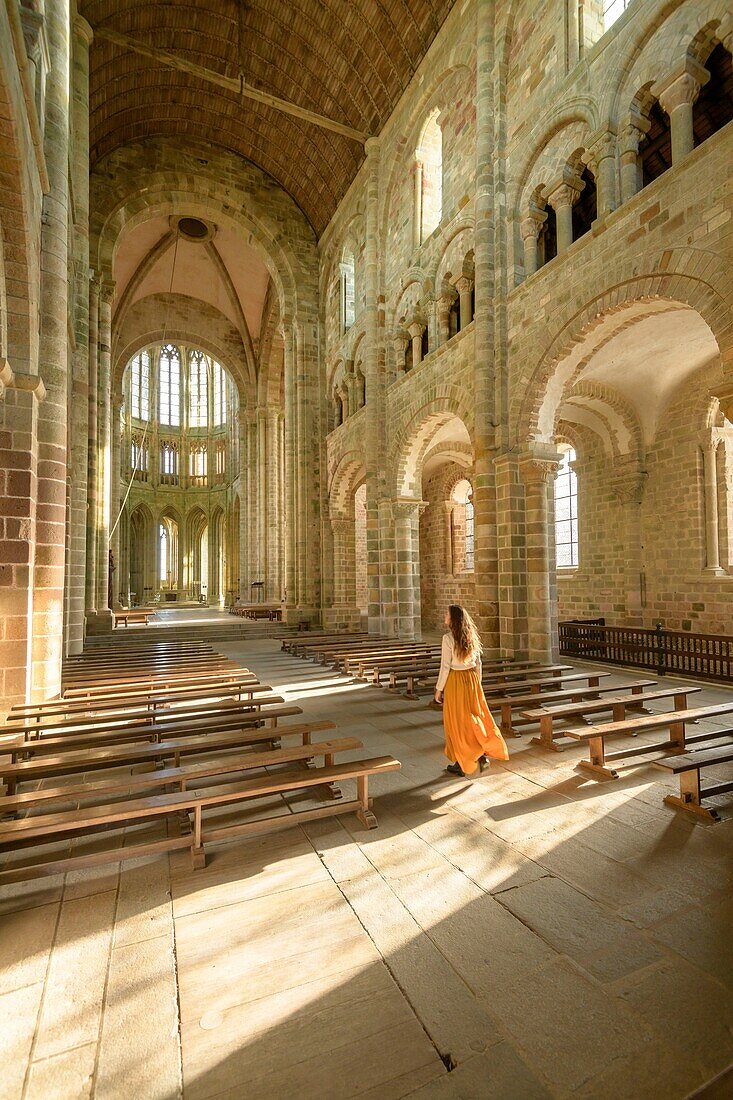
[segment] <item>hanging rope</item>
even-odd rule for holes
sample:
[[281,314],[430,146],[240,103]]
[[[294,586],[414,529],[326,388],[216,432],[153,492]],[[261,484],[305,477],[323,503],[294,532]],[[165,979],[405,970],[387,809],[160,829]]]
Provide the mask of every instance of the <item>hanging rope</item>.
[[[155,384],[151,388],[149,384],[149,398],[148,417],[136,453],[135,462],[129,482],[114,523],[109,532],[108,543],[110,543],[126,506],[136,475],[140,467],[140,461],[150,428],[152,416],[157,408],[158,388]],[[180,237],[178,230],[176,232],[169,288],[169,296],[164,317],[162,347],[166,346],[168,326],[172,301],[172,294],[177,256],[178,245]],[[151,362],[149,377],[157,382],[159,372],[152,370]]]

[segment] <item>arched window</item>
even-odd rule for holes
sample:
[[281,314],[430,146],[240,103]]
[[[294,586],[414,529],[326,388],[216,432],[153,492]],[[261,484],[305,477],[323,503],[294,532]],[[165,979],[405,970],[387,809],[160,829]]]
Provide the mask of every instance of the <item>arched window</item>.
[[454,487],[451,496],[454,506],[451,519],[451,536],[452,542],[451,553],[454,574],[474,571],[475,531],[475,516],[472,498],[473,489],[469,480],[463,477]]
[[164,484],[175,484],[178,480],[178,452],[175,444],[168,442],[164,442],[161,446],[161,465],[160,469],[161,475],[161,482]]
[[621,16],[633,0],[602,0],[603,6],[603,32],[607,31]]
[[588,232],[597,217],[597,195],[595,179],[586,165],[580,177],[584,185],[582,190],[572,209],[572,221],[573,241],[577,240]]
[[195,485],[202,485],[206,484],[207,470],[207,450],[204,445],[192,447],[189,456],[189,470],[191,483]]
[[442,213],[443,160],[442,149],[442,132],[439,122],[440,111],[436,108],[427,120],[416,155],[416,223],[419,228],[418,243],[424,242],[440,224]]
[[208,364],[206,358],[201,351],[192,351],[189,358],[189,425],[193,427],[206,427],[208,423]]
[[180,353],[175,346],[169,344],[161,348],[159,359],[159,419],[162,424],[170,426],[180,426]]
[[213,426],[218,427],[222,426],[226,423],[227,417],[227,385],[226,374],[222,366],[214,360],[213,365]]
[[710,74],[710,79],[701,89],[693,108],[693,131],[695,148],[733,119],[733,66],[731,55],[722,44],[718,44],[710,54],[705,66]]
[[217,482],[223,481],[226,469],[226,448],[224,442],[220,442],[216,444],[215,459],[215,478]]
[[149,400],[150,378],[150,358],[147,351],[142,351],[130,361],[130,391],[131,413],[133,418],[144,421],[149,420],[150,413]]
[[557,256],[557,223],[555,211],[551,204],[547,203],[543,211],[547,214],[545,221],[541,225],[538,233],[537,256],[538,269]]
[[562,459],[554,482],[556,564],[557,568],[573,568],[579,565],[578,516],[578,499],[577,476],[571,464],[576,460],[575,450],[568,445],[562,448]]
[[346,331],[354,324],[355,316],[355,263],[353,253],[346,249],[340,267],[340,312],[342,333]]
[[650,127],[648,131],[640,142],[638,154],[642,177],[642,186],[644,187],[663,174],[672,165],[671,136],[670,120],[656,99],[647,113]]

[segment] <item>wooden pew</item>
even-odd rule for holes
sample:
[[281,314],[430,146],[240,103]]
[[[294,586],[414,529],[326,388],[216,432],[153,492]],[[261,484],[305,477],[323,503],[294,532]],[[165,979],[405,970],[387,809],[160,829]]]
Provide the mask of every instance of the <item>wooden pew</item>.
[[[492,690],[502,684],[502,690],[511,690],[511,685],[516,682],[518,688],[527,687],[530,683],[538,692],[544,688],[547,680],[561,682],[561,680],[583,679],[597,683],[600,676],[608,675],[611,673],[574,673],[569,665],[542,665],[527,669],[516,669],[512,667],[482,674],[482,683],[485,691],[489,686]],[[423,672],[406,674],[406,691],[402,694],[408,699],[419,699],[417,687],[426,676]],[[429,684],[424,684],[425,688],[433,692],[437,681],[437,677]]]
[[[314,643],[334,641],[340,638],[345,641],[349,639],[362,639],[370,636],[367,631],[364,631],[351,634],[344,633],[339,635],[323,632],[308,632],[310,640]],[[304,640],[300,637],[284,637],[281,642],[281,651],[286,652],[292,652],[294,646],[300,646]]]
[[[94,781],[87,779],[0,797],[0,817],[14,815],[24,810],[43,812],[60,804],[77,803],[91,804],[141,791],[159,789],[174,789],[185,790],[202,779],[285,763],[301,762],[305,765],[316,755],[327,757],[338,752],[355,750],[364,747],[359,738],[343,738],[312,742],[304,737],[302,744],[262,749],[262,742],[252,742],[248,751],[237,752],[222,759],[208,758],[206,762],[159,768],[142,772],[125,772]],[[308,730],[310,734],[336,728],[334,722],[315,722],[292,728],[300,736]]]
[[[190,848],[194,869],[205,865],[205,844],[211,841],[255,834],[352,811],[367,829],[377,826],[368,792],[368,777],[400,769],[399,761],[387,756],[329,765],[243,780],[198,791],[172,792],[77,810],[32,816],[0,824],[0,848],[6,849],[34,841],[41,845],[100,829],[163,818],[179,818],[182,813],[193,815],[193,832],[187,836],[171,836],[161,841],[95,851],[81,856],[64,857],[43,863],[11,867],[0,872],[0,884],[147,855],[178,848]],[[357,798],[305,811],[292,811],[284,817],[274,817],[225,826],[204,824],[203,810],[231,806],[268,795],[321,787],[352,779],[357,781]]]
[[175,641],[166,641],[160,636],[154,640],[146,639],[134,643],[107,645],[96,645],[85,649],[82,653],[66,656],[63,660],[63,667],[84,664],[103,657],[126,658],[146,655],[150,656],[183,653],[194,655],[199,652],[213,652],[213,647],[210,642],[203,640]]
[[362,650],[358,650],[353,653],[331,654],[325,662],[342,671],[346,676],[353,675],[355,667],[358,680],[360,668],[373,668],[374,662],[387,661],[412,661],[427,660],[439,651],[434,645],[390,645]]
[[374,637],[365,632],[361,636],[351,635],[333,635],[320,638],[316,635],[312,635],[309,631],[306,636],[290,639],[290,653],[294,656],[308,658],[310,650],[318,646],[357,644],[361,641],[371,641]]
[[[528,723],[528,719],[520,717],[527,707],[536,706],[537,694],[536,690],[529,694],[525,693],[493,697],[487,695],[487,702],[495,718],[500,714],[499,724],[503,736],[519,737],[523,734],[516,726]],[[575,703],[598,698],[603,694],[611,692],[616,694],[629,689],[633,695],[641,694],[645,688],[656,686],[657,680],[642,680],[621,686],[600,685],[596,687],[573,687],[541,693],[543,707],[550,703]],[[643,700],[639,700],[639,705],[643,705]]]
[[113,618],[115,628],[122,622],[126,628],[130,622],[135,623],[141,623],[147,627],[149,619],[155,615],[155,610],[135,609],[123,609],[113,611]]
[[[673,750],[682,754],[688,745],[710,740],[719,736],[721,731],[713,731],[692,736],[686,736],[686,724],[721,715],[733,713],[733,702],[727,702],[702,707],[631,718],[624,721],[595,725],[582,730],[567,730],[567,736],[589,744],[590,760],[579,762],[578,768],[592,777],[598,779],[618,779],[618,773],[610,764],[618,760],[624,760],[651,752]],[[632,749],[605,753],[605,737],[620,734],[654,732],[662,729],[669,729],[669,739],[648,745],[637,745]]]
[[[371,682],[376,686],[381,686],[382,676],[387,675],[386,690],[391,693],[399,692],[399,683],[407,680],[410,675],[419,677],[438,674],[441,661],[439,655],[427,662],[413,661],[408,657],[392,661],[387,659],[371,666],[372,671]],[[526,671],[528,674],[539,666],[539,662],[525,661],[516,661],[512,658],[493,658],[482,662],[483,672],[497,672],[508,668]]]
[[302,714],[302,708],[294,707],[281,707],[278,714],[269,716],[272,723],[269,728],[253,728],[253,724],[243,719],[232,728],[228,723],[221,732],[208,731],[202,735],[198,730],[185,729],[180,736],[167,738],[159,741],[131,742],[105,747],[59,752],[36,759],[8,762],[0,757],[0,781],[6,784],[8,794],[14,794],[16,783],[41,779],[58,775],[169,760],[179,765],[181,756],[227,751],[258,741],[277,743],[282,734],[281,728],[276,725],[279,718]]
[[[207,671],[186,672],[162,677],[167,689],[172,692],[178,691],[193,690],[197,687],[235,682],[250,676],[255,679],[248,670],[231,661],[228,665],[214,668]],[[64,700],[88,701],[92,704],[95,699],[113,697],[123,698],[143,692],[160,690],[159,680],[139,679],[113,684],[91,684],[67,690],[63,696]]]
[[703,799],[719,795],[733,791],[733,781],[713,782],[701,785],[701,772],[705,769],[733,762],[733,729],[718,731],[716,736],[731,738],[727,743],[660,760],[653,762],[679,776],[680,784],[680,796],[668,795],[663,799],[666,804],[688,812],[705,821],[716,822],[720,820],[718,808],[703,806]]
[[540,708],[522,711],[522,716],[531,722],[538,722],[540,726],[540,734],[531,739],[531,743],[540,745],[548,750],[561,751],[572,742],[566,732],[558,733],[553,724],[558,720],[565,720],[569,718],[582,718],[586,715],[611,710],[613,722],[625,721],[629,709],[639,709],[650,701],[672,698],[675,710],[686,710],[688,695],[699,692],[702,688],[696,687],[674,688],[647,692],[642,698],[637,692],[636,697],[618,694],[604,699],[588,700],[572,703],[548,706],[544,703]]

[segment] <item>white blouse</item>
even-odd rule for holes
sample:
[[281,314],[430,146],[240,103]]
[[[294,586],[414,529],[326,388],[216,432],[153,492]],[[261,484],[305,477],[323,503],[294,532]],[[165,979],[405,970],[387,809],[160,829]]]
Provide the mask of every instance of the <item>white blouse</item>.
[[435,691],[443,691],[451,669],[459,671],[476,668],[480,679],[482,674],[481,657],[477,654],[470,654],[466,660],[460,660],[455,653],[455,643],[452,633],[448,632],[442,637],[441,664]]

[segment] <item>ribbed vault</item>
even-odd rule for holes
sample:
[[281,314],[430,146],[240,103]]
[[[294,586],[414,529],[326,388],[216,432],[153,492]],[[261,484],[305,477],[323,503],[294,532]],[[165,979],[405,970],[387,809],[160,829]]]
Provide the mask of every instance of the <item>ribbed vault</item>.
[[[455,0],[248,0],[168,0],[154,5],[133,0],[85,0],[80,11],[95,29],[121,32],[152,48],[167,51],[222,76],[244,80],[246,84],[368,134],[377,134],[397,103]],[[182,135],[222,146],[253,161],[292,195],[319,235],[324,229],[364,158],[363,145],[355,140],[227,90],[188,72],[177,70],[95,35],[91,52],[91,165],[118,146],[148,137]]]

